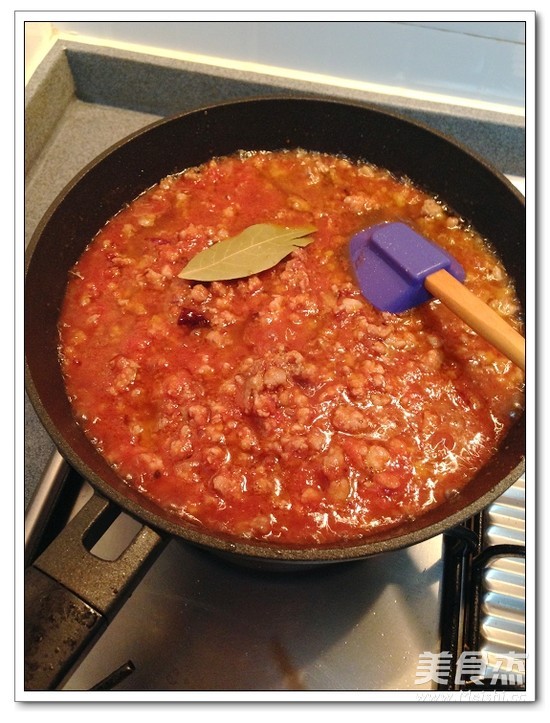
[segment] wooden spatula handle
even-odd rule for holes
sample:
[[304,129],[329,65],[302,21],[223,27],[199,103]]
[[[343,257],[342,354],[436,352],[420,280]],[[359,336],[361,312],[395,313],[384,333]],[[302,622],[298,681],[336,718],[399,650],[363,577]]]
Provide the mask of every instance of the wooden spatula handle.
[[440,270],[427,277],[424,281],[425,287],[432,295],[440,300],[475,331],[500,351],[509,359],[523,370],[525,370],[525,339],[514,329],[496,312],[471,292],[460,282],[445,270]]

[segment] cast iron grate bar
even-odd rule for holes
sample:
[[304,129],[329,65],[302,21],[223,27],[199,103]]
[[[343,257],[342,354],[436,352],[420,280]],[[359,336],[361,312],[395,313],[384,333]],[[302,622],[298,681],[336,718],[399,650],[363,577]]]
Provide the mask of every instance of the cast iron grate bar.
[[131,674],[135,670],[135,666],[133,662],[129,660],[107,676],[101,681],[92,687],[89,691],[111,691]]

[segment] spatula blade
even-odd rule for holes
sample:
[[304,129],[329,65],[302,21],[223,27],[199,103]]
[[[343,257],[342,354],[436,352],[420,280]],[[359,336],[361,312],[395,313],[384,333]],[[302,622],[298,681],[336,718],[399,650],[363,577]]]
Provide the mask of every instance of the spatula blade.
[[416,232],[406,224],[399,222],[392,222],[377,225],[359,232],[351,239],[349,249],[352,266],[362,293],[376,308],[394,313],[399,313],[415,307],[433,298],[424,286],[424,278],[443,268],[460,281],[464,281],[465,273],[461,265],[443,249]]

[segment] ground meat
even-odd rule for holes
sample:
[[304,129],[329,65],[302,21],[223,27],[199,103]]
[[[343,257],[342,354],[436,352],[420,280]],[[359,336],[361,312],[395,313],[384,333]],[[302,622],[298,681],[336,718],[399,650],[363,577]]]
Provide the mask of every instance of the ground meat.
[[332,420],[335,429],[342,432],[351,433],[357,433],[366,431],[369,426],[369,421],[360,409],[356,408],[349,404],[337,406],[334,412]]
[[[60,361],[73,410],[87,436],[127,483],[177,517],[194,520],[208,530],[234,536],[303,545],[367,538],[370,531],[419,514],[457,492],[490,458],[523,404],[523,374],[436,301],[399,315],[377,311],[362,297],[349,265],[347,247],[351,235],[382,220],[402,220],[452,253],[467,271],[466,284],[518,328],[518,299],[501,263],[474,230],[465,227],[441,202],[377,167],[327,155],[299,151],[244,153],[212,161],[165,179],[118,214],[101,230],[72,270],[60,319]],[[177,274],[198,252],[258,222],[289,226],[314,225],[313,243],[292,253],[271,269],[233,281],[195,282],[180,279]]]

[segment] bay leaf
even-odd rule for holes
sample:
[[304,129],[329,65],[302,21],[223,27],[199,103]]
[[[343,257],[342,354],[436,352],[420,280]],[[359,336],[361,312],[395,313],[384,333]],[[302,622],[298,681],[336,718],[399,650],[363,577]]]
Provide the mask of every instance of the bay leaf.
[[314,240],[308,235],[317,230],[312,226],[289,228],[278,225],[261,223],[250,226],[237,235],[219,242],[195,255],[178,275],[179,278],[200,281],[230,280],[244,277],[258,273],[272,267],[298,247],[305,247]]

